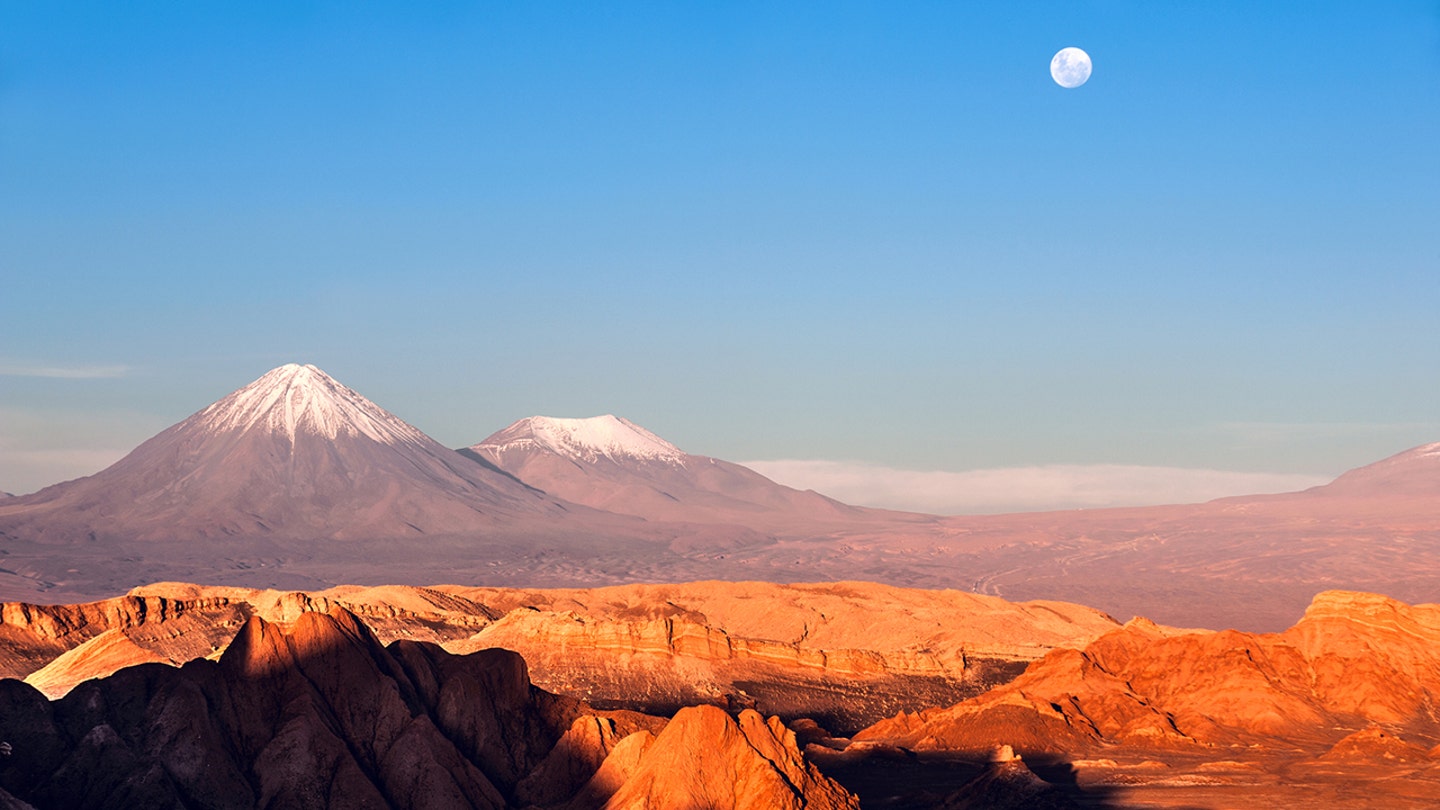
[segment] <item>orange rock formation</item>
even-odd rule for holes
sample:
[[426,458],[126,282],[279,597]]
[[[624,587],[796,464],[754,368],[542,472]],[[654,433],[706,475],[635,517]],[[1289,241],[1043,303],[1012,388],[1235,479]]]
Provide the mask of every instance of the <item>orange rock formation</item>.
[[747,712],[736,722],[716,709],[694,709],[669,722],[628,712],[595,712],[580,702],[531,687],[523,659],[511,652],[493,649],[456,657],[427,642],[397,641],[385,647],[353,613],[332,606],[326,612],[304,611],[286,626],[252,616],[217,661],[195,660],[180,668],[156,664],[132,667],[79,686],[54,705],[21,681],[0,680],[0,739],[13,742],[0,764],[0,800],[42,807],[225,807],[588,808],[857,808],[856,799],[804,761],[792,736],[778,721]]
[[1377,595],[1332,591],[1318,595],[1300,622],[1281,634],[1173,630],[1138,619],[1079,650],[1055,650],[1011,683],[949,708],[896,716],[857,735],[858,740],[883,740],[910,748],[981,751],[1005,742],[1023,751],[1061,753],[1094,752],[1114,745],[1164,748],[1278,743],[1323,749],[1350,732],[1377,725],[1432,742],[1440,736],[1440,605],[1408,605]]

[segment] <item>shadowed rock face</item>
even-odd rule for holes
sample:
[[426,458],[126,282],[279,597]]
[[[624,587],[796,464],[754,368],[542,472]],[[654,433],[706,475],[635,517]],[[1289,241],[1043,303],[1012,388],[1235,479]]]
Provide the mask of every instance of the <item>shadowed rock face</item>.
[[1003,742],[1034,753],[1092,753],[1115,746],[1180,751],[1220,745],[1282,745],[1322,751],[1348,733],[1379,724],[1433,744],[1440,736],[1440,605],[1408,605],[1372,594],[1329,592],[1318,595],[1302,620],[1284,633],[1261,635],[1235,632],[1179,631],[1138,619],[1090,644],[1083,650],[1057,650],[1034,664],[1017,680],[953,707],[891,718],[857,735],[860,740],[881,740],[923,750],[983,751]]
[[195,661],[180,669],[158,665],[138,666],[83,685],[52,706],[36,692],[13,681],[3,681],[2,732],[16,747],[0,776],[6,789],[40,807],[104,806],[121,800],[132,806],[360,806],[501,807],[523,773],[540,760],[581,709],[577,703],[531,691],[520,657],[499,650],[457,660],[430,646],[398,641],[387,651],[351,614],[340,611],[303,614],[288,631],[257,618],[247,622],[219,662]]
[[[326,613],[303,612],[286,628],[256,617],[247,621],[218,662],[197,659],[178,669],[160,664],[133,667],[82,685],[54,704],[18,680],[0,680],[0,738],[12,743],[11,755],[0,760],[0,789],[37,807],[400,807],[413,808],[598,807],[645,770],[645,740],[673,740],[655,752],[688,746],[739,762],[755,750],[720,726],[665,726],[664,721],[630,713],[594,713],[579,702],[531,687],[522,658],[501,649],[454,657],[431,644],[398,641],[385,648],[354,615],[334,607]],[[800,778],[772,796],[770,783],[756,782],[742,803],[714,804],[714,808],[776,806],[844,807],[847,794],[803,762],[792,738],[781,736],[752,768],[791,767]],[[646,782],[646,790],[685,808],[684,784],[659,776]],[[758,721],[773,732],[784,727]]]

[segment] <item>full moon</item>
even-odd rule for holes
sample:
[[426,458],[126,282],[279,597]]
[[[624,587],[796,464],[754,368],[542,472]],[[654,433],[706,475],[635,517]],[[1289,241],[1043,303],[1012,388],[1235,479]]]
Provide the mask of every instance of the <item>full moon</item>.
[[1092,65],[1089,55],[1083,50],[1077,47],[1066,47],[1057,52],[1052,59],[1050,67],[1051,74],[1055,82],[1064,88],[1075,88],[1084,84],[1090,77],[1092,70]]

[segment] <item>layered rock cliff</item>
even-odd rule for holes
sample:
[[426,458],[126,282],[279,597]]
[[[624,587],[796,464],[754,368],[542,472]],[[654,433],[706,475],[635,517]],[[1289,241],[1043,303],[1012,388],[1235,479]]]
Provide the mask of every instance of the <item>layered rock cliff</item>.
[[699,582],[686,584],[529,591],[453,587],[342,587],[314,593],[263,591],[169,583],[142,588],[119,599],[74,606],[6,605],[0,630],[0,674],[23,677],[52,696],[129,663],[184,660],[218,655],[234,631],[250,617],[289,622],[306,611],[340,607],[362,617],[381,640],[428,640],[460,653],[496,646],[525,655],[538,686],[612,707],[630,707],[667,714],[696,702],[748,705],[789,717],[814,716],[841,732],[855,730],[903,708],[952,703],[1014,677],[1029,662],[1055,646],[1080,646],[1117,626],[1108,616],[1081,606],[1052,602],[1013,604],[997,598],[954,591],[926,591],[858,583],[800,584]]

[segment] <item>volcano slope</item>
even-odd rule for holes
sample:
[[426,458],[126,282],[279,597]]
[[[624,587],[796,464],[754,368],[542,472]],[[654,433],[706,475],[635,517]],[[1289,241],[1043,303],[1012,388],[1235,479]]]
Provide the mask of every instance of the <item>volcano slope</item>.
[[834,732],[849,733],[903,709],[951,703],[1013,678],[1028,664],[1056,646],[1081,646],[1118,626],[1110,617],[1082,606],[1049,602],[1012,604],[997,598],[951,591],[921,591],[864,583],[794,584],[700,582],[675,585],[527,591],[487,588],[343,587],[315,593],[265,591],[172,583],[143,587],[121,598],[72,606],[0,605],[0,676],[20,677],[55,698],[77,685],[130,664],[157,661],[178,664],[194,658],[219,656],[237,629],[252,617],[288,623],[305,611],[338,607],[362,617],[381,639],[432,642],[458,654],[497,646],[522,653],[538,686],[604,706],[670,714],[686,704],[749,705],[786,718],[812,717]]
[[131,667],[81,686],[54,704],[23,682],[0,679],[0,736],[10,747],[0,762],[0,805],[46,808],[154,807],[159,808],[352,807],[441,808],[692,808],[697,796],[715,810],[761,808],[858,809],[855,798],[804,760],[791,731],[748,710],[733,718],[712,707],[686,708],[669,721],[629,712],[596,712],[580,702],[531,687],[521,657],[498,649],[456,657],[427,642],[397,641],[386,647],[351,613],[334,607],[326,612],[305,611],[286,627],[255,617],[247,620],[218,662],[197,659],[179,668],[156,664]]
[[897,715],[855,735],[851,748],[831,762],[837,774],[887,750],[904,749],[936,763],[982,757],[999,745],[1011,745],[1028,760],[1066,764],[1083,788],[1106,791],[1117,800],[1153,806],[1382,807],[1435,807],[1440,795],[1440,605],[1408,605],[1378,595],[1328,591],[1317,596],[1299,623],[1280,634],[1175,630],[1138,619],[1079,650],[1055,650],[1010,683],[950,707]]

